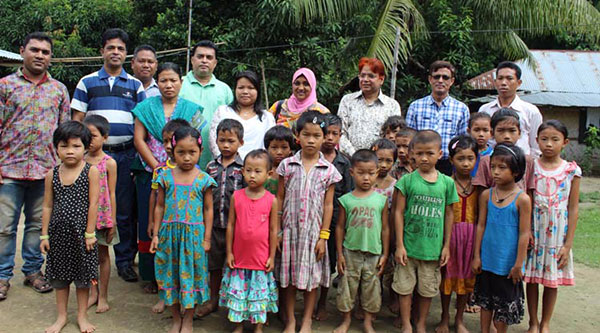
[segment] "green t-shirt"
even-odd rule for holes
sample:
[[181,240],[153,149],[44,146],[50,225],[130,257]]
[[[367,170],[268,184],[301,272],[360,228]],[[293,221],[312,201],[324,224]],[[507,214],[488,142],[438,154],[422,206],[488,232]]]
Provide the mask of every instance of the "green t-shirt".
[[404,214],[404,244],[408,257],[423,260],[439,260],[443,245],[445,212],[446,206],[459,201],[454,182],[451,178],[439,172],[437,181],[433,183],[426,181],[417,171],[403,176],[396,184],[396,188],[406,197],[406,204]]
[[266,182],[263,185],[264,188],[272,194],[275,195],[277,195],[278,187],[278,178],[268,178]]
[[387,208],[387,196],[374,192],[366,198],[359,198],[355,196],[351,192],[339,197],[339,203],[344,208],[346,215],[346,232],[343,244],[344,247],[351,250],[367,252],[378,255],[382,253],[382,241],[381,237],[382,223],[382,211]]

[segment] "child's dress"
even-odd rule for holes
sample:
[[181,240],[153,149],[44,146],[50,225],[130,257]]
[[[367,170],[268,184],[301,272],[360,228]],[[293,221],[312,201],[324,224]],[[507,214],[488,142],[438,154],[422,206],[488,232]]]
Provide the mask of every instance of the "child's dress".
[[46,265],[46,275],[49,281],[62,281],[71,282],[76,281],[88,285],[98,278],[98,257],[97,246],[91,251],[86,251],[85,236],[88,220],[89,198],[89,176],[90,164],[86,163],[73,185],[62,185],[59,174],[59,166],[54,167],[52,183],[53,199],[53,206],[49,224],[49,237],[50,249],[47,256]]
[[397,181],[396,180],[392,182],[391,182],[390,186],[384,189],[385,188],[380,188],[374,187],[374,191],[383,195],[386,196],[388,205],[387,204],[388,209],[390,209],[391,211],[393,196],[395,185]]
[[108,160],[112,159],[109,155],[105,154],[105,156],[100,160],[96,166],[100,174],[99,185],[98,213],[97,218],[97,224],[96,229],[100,230],[107,228],[112,228],[114,223],[113,218],[111,204],[110,194],[110,190],[108,184],[108,176],[106,164]]
[[265,265],[270,255],[270,216],[274,195],[267,191],[260,199],[249,199],[244,188],[235,191],[233,195],[236,215],[233,249],[235,267],[232,271],[229,267],[225,268],[221,285],[219,305],[229,308],[228,319],[232,322],[239,323],[247,319],[254,324],[266,322],[268,312],[277,312],[277,286],[272,272],[266,274]]
[[186,309],[191,309],[197,304],[202,304],[210,298],[208,284],[207,257],[202,245],[205,229],[203,214],[203,196],[206,189],[216,186],[215,181],[203,171],[199,171],[198,175],[191,184],[185,184],[175,183],[173,169],[168,169],[159,174],[157,181],[164,190],[165,194],[165,208],[163,220],[158,234],[159,242],[155,257],[155,271],[160,297],[167,306],[179,303]]
[[465,295],[474,291],[475,278],[471,270],[471,262],[473,257],[478,207],[477,208],[478,199],[477,192],[473,191],[470,195],[464,196],[458,192],[459,202],[453,204],[453,214],[454,218],[450,243],[450,258],[447,264],[442,270],[442,274],[443,278],[441,286],[441,292],[445,295],[449,295],[453,292],[459,295]]
[[277,173],[285,178],[285,196],[283,204],[282,227],[283,234],[280,279],[280,286],[285,288],[291,285],[301,290],[310,291],[320,286],[329,287],[330,277],[330,263],[326,246],[324,257],[320,261],[316,261],[315,248],[320,236],[320,232],[323,220],[323,210],[325,194],[330,185],[340,181],[342,177],[335,167],[325,159],[321,152],[318,162],[306,173],[301,160],[301,151],[298,151],[294,156],[284,159],[277,169]]
[[571,251],[565,268],[558,269],[558,255],[566,239],[568,228],[568,207],[572,181],[576,177],[581,177],[581,170],[576,163],[563,161],[562,165],[554,170],[547,170],[542,167],[537,159],[534,166],[535,174],[535,185],[532,230],[535,245],[528,252],[524,281],[528,283],[538,283],[548,287],[555,288],[562,285],[574,285],[573,257]]

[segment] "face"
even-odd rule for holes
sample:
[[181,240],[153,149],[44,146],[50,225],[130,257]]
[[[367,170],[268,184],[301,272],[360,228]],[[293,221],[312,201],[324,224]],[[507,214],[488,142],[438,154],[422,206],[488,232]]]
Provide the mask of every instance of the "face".
[[156,72],[158,64],[156,57],[152,51],[146,50],[140,50],[136,56],[132,58],[131,65],[133,72],[135,77],[144,82],[149,80],[153,77]]
[[400,130],[400,128],[396,128],[394,129],[386,129],[386,130],[383,137],[393,142],[395,141],[396,135]]
[[327,127],[327,133],[325,136],[324,143],[323,141],[322,149],[325,151],[331,152],[339,143],[341,135],[341,127],[337,125],[335,125]]
[[290,156],[291,152],[291,148],[289,143],[285,140],[281,140],[275,139],[270,142],[267,149],[269,154],[274,162],[274,166],[278,166],[282,160]]
[[446,68],[440,68],[429,75],[428,78],[433,93],[437,95],[446,95],[449,93],[450,89],[454,82],[455,78],[454,78],[450,69]]
[[107,136],[102,136],[100,132],[96,127],[92,125],[88,125],[87,128],[90,130],[92,137],[89,148],[89,151],[94,152],[95,152],[102,149],[103,144],[107,138]]
[[373,161],[367,162],[359,162],[352,166],[350,170],[352,176],[354,180],[356,187],[364,191],[370,190],[375,182],[378,172],[378,168],[377,164]]
[[469,133],[476,141],[479,149],[486,149],[488,140],[491,138],[491,125],[489,119],[478,119],[473,121],[471,129],[469,127]]
[[253,106],[256,101],[258,95],[258,91],[251,81],[244,77],[241,77],[237,82],[235,90],[236,99],[241,106]]
[[516,175],[511,170],[509,165],[506,161],[505,157],[504,156],[500,157],[493,157],[490,162],[491,170],[493,179],[495,183],[501,185],[508,184],[514,182]]
[[69,166],[73,166],[78,164],[83,158],[86,150],[80,138],[72,138],[67,141],[63,141],[59,142],[57,149],[57,154],[60,159],[65,165]]
[[198,162],[201,152],[201,148],[198,144],[197,139],[191,136],[189,136],[176,142],[176,146],[174,148],[174,158],[177,166],[186,171],[192,170]]
[[434,168],[437,162],[441,157],[443,153],[440,148],[440,144],[435,142],[425,144],[419,143],[414,145],[412,153],[412,157],[414,158],[417,165],[418,169],[425,172],[429,171]]
[[31,39],[26,46],[20,48],[20,54],[23,59],[23,65],[25,70],[34,75],[41,75],[46,72],[49,66],[52,53],[51,45],[46,41],[41,40]]
[[515,95],[518,88],[521,85],[522,81],[517,78],[516,70],[509,68],[501,68],[498,72],[494,81],[495,86],[498,92],[499,96],[504,97],[510,97]]
[[197,78],[207,78],[211,76],[217,64],[216,53],[214,49],[207,47],[197,47],[193,56],[191,60],[192,67],[194,74]]
[[217,134],[217,145],[222,156],[228,158],[233,156],[237,153],[239,148],[243,143],[238,137],[236,133],[233,131],[226,130],[228,131],[219,131]]
[[517,121],[512,119],[506,119],[508,120],[501,121],[497,124],[495,129],[493,130],[493,134],[494,138],[497,143],[514,144],[515,145],[521,134],[519,126],[517,125]]
[[104,60],[104,64],[110,67],[121,67],[125,60],[127,53],[126,44],[122,40],[118,38],[114,38],[107,41],[105,45],[101,50],[101,54]]
[[476,158],[475,152],[471,149],[458,149],[454,156],[450,160],[455,169],[457,174],[464,175],[469,175],[473,169],[474,169],[477,157]]
[[540,132],[537,138],[538,145],[544,157],[554,157],[560,155],[563,149],[568,143],[568,139],[564,137],[562,133],[553,127],[548,127]]
[[372,94],[379,93],[381,87],[384,81],[384,77],[381,77],[377,74],[371,70],[370,66],[366,65],[365,64],[359,74],[359,86],[363,94]]
[[406,137],[402,136],[404,137],[397,137],[395,138],[395,142],[397,147],[398,157],[399,158],[401,162],[405,163],[409,160],[408,159],[409,144],[412,139],[412,137]]
[[311,155],[313,154],[317,154],[320,149],[322,144],[324,140],[324,134],[320,126],[316,124],[311,123],[307,123],[302,129],[299,133],[298,138],[301,147],[303,151]]
[[392,168],[395,162],[393,154],[393,150],[389,149],[379,149],[375,152],[378,158],[378,165],[379,169],[378,173],[379,177],[386,177]]
[[302,101],[309,97],[312,90],[312,88],[309,83],[307,79],[302,75],[300,75],[300,76],[296,78],[297,79],[293,81],[292,88],[293,95],[300,101]]
[[160,92],[162,96],[169,99],[177,97],[181,88],[182,82],[181,78],[180,78],[179,74],[172,70],[164,70],[159,74],[157,84]]
[[269,176],[271,172],[268,167],[268,162],[264,156],[261,158],[247,158],[244,165],[242,172],[245,180],[249,187],[256,188],[261,186],[265,183]]
[[163,146],[169,158],[173,158],[172,144],[173,132],[166,132],[162,134],[162,140]]

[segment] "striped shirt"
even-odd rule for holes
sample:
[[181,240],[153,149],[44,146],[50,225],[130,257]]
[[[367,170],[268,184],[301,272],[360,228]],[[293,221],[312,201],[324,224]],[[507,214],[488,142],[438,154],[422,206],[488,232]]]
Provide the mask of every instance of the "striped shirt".
[[144,87],[140,81],[127,73],[122,69],[120,74],[116,77],[112,86],[109,82],[110,76],[103,67],[98,71],[83,77],[79,82],[75,90],[71,105],[72,109],[89,114],[95,114],[100,115],[106,118],[110,124],[110,131],[106,144],[115,144],[127,142],[133,139],[134,125],[134,117],[131,111],[136,105],[146,98]]
[[161,96],[161,94],[157,84],[155,80],[153,79],[152,78],[151,84],[146,88],[145,89],[146,98],[148,98],[156,96]]

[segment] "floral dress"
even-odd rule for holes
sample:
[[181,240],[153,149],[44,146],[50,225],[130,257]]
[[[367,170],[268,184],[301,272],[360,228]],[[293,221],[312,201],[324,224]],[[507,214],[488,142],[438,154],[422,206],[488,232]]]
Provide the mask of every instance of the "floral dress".
[[202,304],[210,298],[208,282],[207,257],[202,245],[205,229],[203,214],[203,200],[204,192],[210,187],[216,186],[215,181],[203,171],[199,171],[198,175],[191,184],[181,184],[175,182],[172,169],[167,169],[159,175],[157,181],[165,192],[165,210],[162,223],[158,234],[159,242],[155,257],[155,271],[160,297],[167,306],[179,303],[186,309],[191,309],[197,304]]
[[96,229],[100,230],[107,228],[112,228],[114,223],[113,218],[111,204],[110,194],[110,190],[108,184],[108,176],[106,164],[108,160],[112,159],[107,153],[99,162],[96,166],[99,172],[100,176],[99,184],[100,186],[99,190],[98,209],[97,224]]
[[558,255],[566,239],[568,228],[568,207],[572,181],[576,177],[581,177],[581,170],[576,163],[563,161],[562,165],[553,170],[545,170],[537,159],[534,165],[535,185],[532,230],[534,241],[533,249],[529,250],[525,270],[524,281],[528,283],[538,283],[548,287],[555,288],[562,285],[575,285],[574,277],[572,252],[569,253],[569,257],[565,267],[558,269]]

